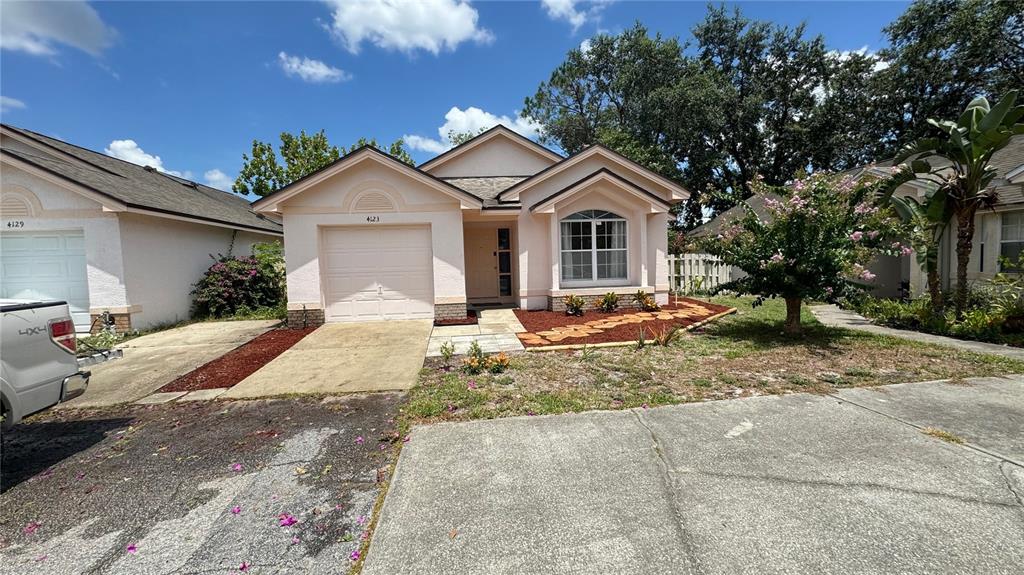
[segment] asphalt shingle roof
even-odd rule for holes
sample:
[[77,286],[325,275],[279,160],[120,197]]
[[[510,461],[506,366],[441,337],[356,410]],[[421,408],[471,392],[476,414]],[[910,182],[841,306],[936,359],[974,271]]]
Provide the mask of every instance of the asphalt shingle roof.
[[497,196],[503,191],[524,180],[530,176],[491,176],[489,177],[446,177],[441,179],[483,200],[486,205],[497,205]]
[[279,222],[253,212],[248,201],[240,196],[140,166],[58,140],[38,133],[4,124],[5,128],[81,161],[64,159],[59,156],[5,148],[2,152],[134,207],[280,234],[283,227]]

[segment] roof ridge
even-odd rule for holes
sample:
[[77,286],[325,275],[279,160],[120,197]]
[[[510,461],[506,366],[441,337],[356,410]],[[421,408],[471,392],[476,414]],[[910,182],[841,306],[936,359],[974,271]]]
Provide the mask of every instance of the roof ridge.
[[[58,148],[50,143],[39,139],[53,140],[69,146],[95,154],[100,155],[99,152],[56,138],[27,129],[18,127],[8,124],[3,124],[4,127],[8,128],[20,133],[41,144],[66,155],[70,155],[76,159],[106,173],[122,178],[127,178],[124,175],[108,169],[93,162],[76,156]],[[112,156],[101,154],[107,157],[122,161],[137,167],[139,166]]]

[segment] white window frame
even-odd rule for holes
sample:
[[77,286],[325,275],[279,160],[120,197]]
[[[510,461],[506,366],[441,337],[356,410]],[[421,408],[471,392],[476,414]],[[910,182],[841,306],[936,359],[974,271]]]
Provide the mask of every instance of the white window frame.
[[[571,213],[558,221],[558,251],[557,258],[559,269],[558,275],[561,288],[582,287],[623,286],[630,284],[630,274],[629,223],[627,219],[609,210],[582,210]],[[591,248],[579,250],[562,248],[562,224],[570,222],[589,222],[591,232]],[[562,253],[583,253],[591,252],[591,279],[568,280],[563,278]],[[624,251],[626,260],[625,265],[626,275],[621,278],[615,278],[597,279],[598,260],[597,252]],[[598,222],[622,222],[624,229],[624,234],[626,245],[625,249],[597,249],[597,226]],[[616,217],[612,218],[582,218],[568,219],[573,216],[588,211],[602,211]]]
[[[1008,216],[1013,216],[1020,219],[1015,225],[1019,228],[1024,229],[1024,212],[1020,211],[1015,211],[1011,212],[1005,212],[1000,214],[1000,247],[998,257],[1001,262],[1003,255],[1003,245],[1008,244],[1024,244],[1024,233],[1017,233],[1020,239],[1012,240],[1005,239],[1004,231],[1006,226],[1005,221]],[[1010,273],[1021,273],[1022,270],[1011,268],[1004,268],[1002,263],[999,263],[998,268],[999,271]]]

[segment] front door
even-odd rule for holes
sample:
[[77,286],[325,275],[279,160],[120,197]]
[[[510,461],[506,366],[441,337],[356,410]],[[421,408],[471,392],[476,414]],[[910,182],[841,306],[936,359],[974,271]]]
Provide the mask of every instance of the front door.
[[484,301],[499,301],[512,298],[512,281],[511,260],[512,254],[511,229],[506,227],[497,228],[489,227],[467,227],[465,232],[466,275],[467,279],[467,298],[471,300]]

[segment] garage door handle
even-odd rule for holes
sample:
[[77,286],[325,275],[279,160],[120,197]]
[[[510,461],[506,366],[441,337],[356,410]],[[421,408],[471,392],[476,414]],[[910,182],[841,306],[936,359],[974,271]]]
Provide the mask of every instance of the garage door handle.
[[382,286],[378,285],[378,295],[382,295]]

